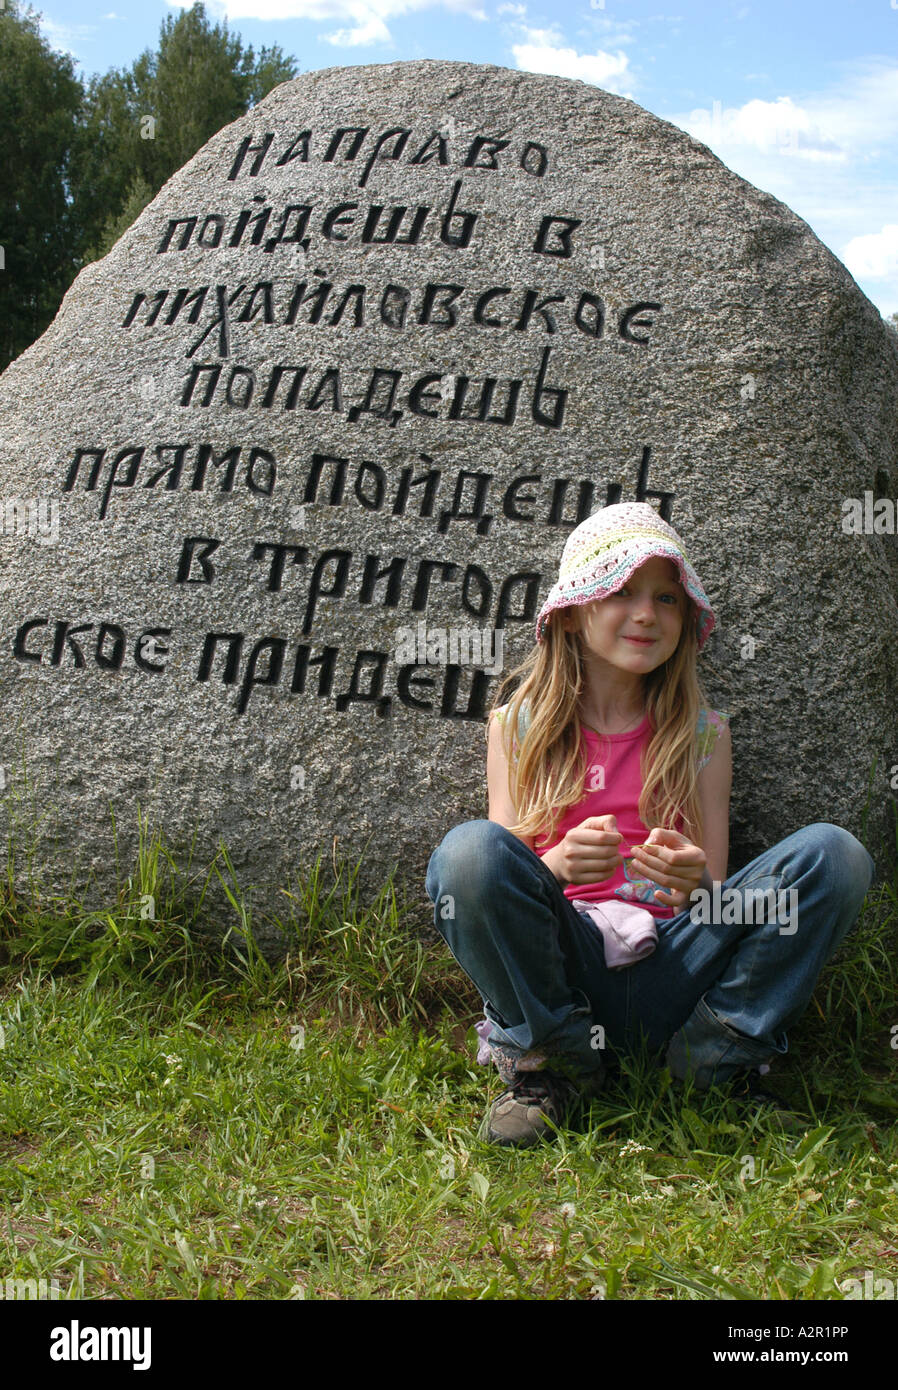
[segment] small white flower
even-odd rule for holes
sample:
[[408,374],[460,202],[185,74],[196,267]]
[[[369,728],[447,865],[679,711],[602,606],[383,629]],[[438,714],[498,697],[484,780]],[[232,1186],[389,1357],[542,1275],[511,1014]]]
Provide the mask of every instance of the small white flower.
[[566,1219],[569,1219],[574,1217],[576,1213],[576,1209],[573,1203],[566,1202],[561,1205],[560,1210],[561,1216]]
[[650,1152],[649,1148],[638,1143],[638,1142],[630,1138],[618,1152],[621,1158],[641,1152]]

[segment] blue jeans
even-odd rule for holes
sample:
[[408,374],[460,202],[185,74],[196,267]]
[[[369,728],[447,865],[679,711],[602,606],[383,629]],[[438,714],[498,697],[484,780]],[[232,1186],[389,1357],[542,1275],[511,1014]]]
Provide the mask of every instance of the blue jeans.
[[[828,823],[812,823],[777,843],[723,883],[721,902],[744,902],[754,895],[756,906],[699,912],[697,905],[657,923],[659,939],[655,954],[621,971],[607,969],[601,935],[588,915],[573,908],[543,860],[497,821],[471,820],[451,829],[430,857],[425,881],[437,929],[483,998],[492,1058],[506,1083],[519,1072],[550,1067],[580,1079],[597,1078],[620,1054],[657,1053],[679,1080],[689,1076],[700,1090],[788,1052],[786,1032],[805,1010],[821,970],[856,921],[876,868],[866,849],[846,830]],[[770,893],[766,912],[758,904],[765,890],[773,889],[783,909],[774,912]],[[795,904],[794,916],[786,922],[785,903]]]

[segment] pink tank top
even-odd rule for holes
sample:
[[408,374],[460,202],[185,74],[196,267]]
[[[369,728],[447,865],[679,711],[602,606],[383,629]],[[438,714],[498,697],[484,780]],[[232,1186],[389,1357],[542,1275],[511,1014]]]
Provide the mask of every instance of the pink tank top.
[[[640,764],[642,750],[651,739],[651,725],[647,716],[637,729],[625,733],[601,736],[581,723],[581,738],[585,745],[588,762],[584,785],[586,794],[581,802],[568,810],[558,824],[556,836],[551,840],[535,840],[534,849],[540,857],[563,839],[567,831],[591,816],[614,814],[626,849],[643,842],[649,831],[638,816],[637,808],[642,784]],[[569,884],[563,890],[566,898],[595,902],[616,899],[635,903],[649,910],[656,918],[666,919],[675,915],[674,910],[654,898],[653,893],[662,886],[644,879],[627,880],[623,867],[619,867],[611,878],[596,884]],[[678,818],[674,829],[682,832],[682,821]]]
[[[626,849],[642,842],[650,831],[639,818],[637,809],[641,787],[641,752],[651,739],[651,725],[647,715],[642,724],[633,731],[601,737],[581,723],[581,740],[586,752],[585,796],[560,819],[554,839],[535,841],[535,852],[541,857],[564,837],[567,831],[591,816],[614,814]],[[644,879],[628,880],[622,866],[610,878],[598,884],[569,884],[563,890],[567,898],[595,902],[616,899],[638,904],[660,919],[667,919],[675,915],[674,909],[658,901],[652,894],[661,886]],[[730,717],[728,713],[702,708],[699,713],[695,734],[696,769],[699,773],[710,760],[719,734]],[[530,721],[525,701],[520,728],[525,731]],[[502,724],[508,705],[503,705],[496,712]],[[677,817],[674,828],[683,834],[683,818]],[[513,739],[513,757],[517,757],[518,743]]]

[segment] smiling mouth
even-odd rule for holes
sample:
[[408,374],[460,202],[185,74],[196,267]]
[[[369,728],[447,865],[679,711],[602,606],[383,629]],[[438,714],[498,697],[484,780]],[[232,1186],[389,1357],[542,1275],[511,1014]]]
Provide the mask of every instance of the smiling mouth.
[[625,636],[624,640],[635,642],[641,645],[649,645],[654,643],[657,639],[640,638],[632,636]]

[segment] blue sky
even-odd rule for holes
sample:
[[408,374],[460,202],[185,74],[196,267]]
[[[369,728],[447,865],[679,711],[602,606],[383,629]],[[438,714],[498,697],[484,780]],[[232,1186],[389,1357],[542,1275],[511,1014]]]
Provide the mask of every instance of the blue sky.
[[[389,62],[423,57],[471,61],[579,78],[629,98],[701,139],[734,171],[791,206],[847,266],[863,290],[884,314],[898,313],[898,0],[737,2],[714,0],[668,4],[665,0],[553,0],[552,4],[503,0],[207,0],[206,11],[256,48],[277,43],[305,71],[329,66]],[[162,0],[46,0],[33,6],[42,14],[41,29],[53,47],[72,53],[83,77],[130,64],[145,47],[155,48],[162,18],[190,5]]]

